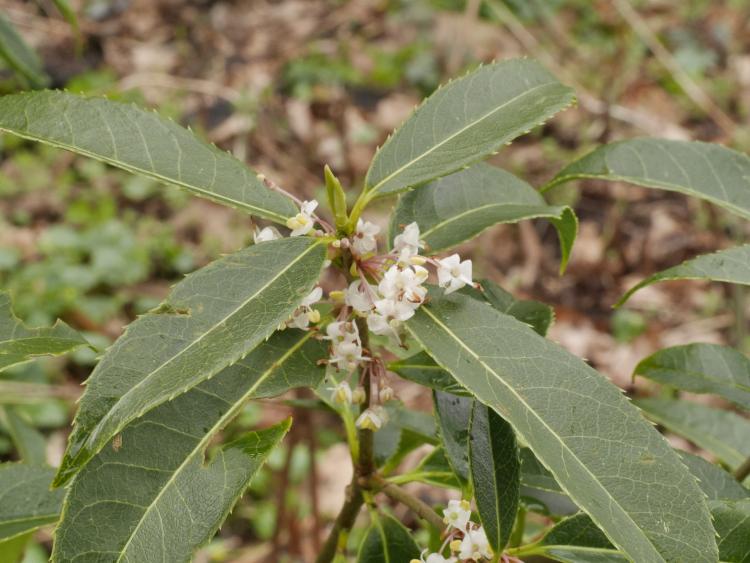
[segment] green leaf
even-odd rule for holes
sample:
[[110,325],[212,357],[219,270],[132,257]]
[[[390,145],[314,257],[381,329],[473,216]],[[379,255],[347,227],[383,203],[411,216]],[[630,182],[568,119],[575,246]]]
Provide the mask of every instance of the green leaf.
[[412,559],[420,557],[420,551],[411,534],[402,524],[390,516],[371,512],[372,524],[368,529],[360,547],[357,559],[358,563],[407,563]]
[[679,454],[683,462],[691,473],[696,477],[699,486],[706,495],[709,500],[737,500],[750,497],[750,491],[737,482],[732,475],[716,465],[711,463],[700,457],[689,453],[680,451]]
[[464,485],[469,482],[470,474],[468,453],[469,443],[469,431],[471,416],[474,400],[469,397],[462,397],[439,391],[433,391],[433,399],[440,437],[450,465],[458,478]]
[[734,501],[710,501],[709,505],[714,521],[714,526],[719,537],[718,544],[721,562],[738,563],[747,563],[750,559],[750,498]]
[[660,398],[635,399],[634,404],[641,408],[649,418],[671,431],[684,437],[714,455],[733,469],[739,466],[750,454],[750,422],[736,413],[683,400]]
[[0,371],[17,364],[28,361],[36,357],[47,355],[61,355],[87,344],[86,340],[78,333],[60,320],[53,326],[48,328],[28,328],[13,314],[10,296],[4,292],[0,292]]
[[475,401],[471,416],[469,447],[470,470],[478,513],[494,552],[501,554],[508,542],[515,520],[520,498],[520,461],[518,445],[512,427],[496,413],[484,405]]
[[564,168],[541,191],[545,191],[557,185],[574,179],[587,178],[630,182],[641,186],[678,192],[703,199],[723,207],[740,216],[750,220],[750,157],[744,154],[716,144],[656,139],[641,138],[617,142],[602,146]]
[[554,477],[536,457],[530,449],[526,448],[520,448],[521,474],[521,480],[524,486],[535,489],[560,493],[561,489]]
[[13,442],[22,460],[27,463],[33,465],[42,465],[46,463],[46,442],[44,436],[24,419],[14,408],[7,407],[5,408],[0,408],[0,419],[2,419]]
[[31,532],[26,534],[20,535],[8,540],[0,541],[0,561],[7,563],[15,563],[21,560],[26,550],[29,541],[31,540],[33,533]]
[[0,379],[0,405],[5,404],[16,404],[37,403],[47,401],[51,399],[58,398],[67,399],[73,401],[78,397],[78,393],[77,388],[69,386],[54,385],[31,383],[9,380]]
[[153,411],[124,430],[120,451],[109,448],[96,456],[80,473],[73,482],[56,535],[52,560],[57,562],[84,560],[109,561],[188,561],[195,550],[212,538],[269,454],[280,442],[290,427],[290,420],[262,431],[250,432],[220,448],[211,459],[204,461],[204,451],[210,439],[227,420],[226,414],[217,416],[214,412],[236,413],[236,407],[242,404],[230,391],[248,394],[250,388],[259,386],[267,376],[256,371],[251,386],[234,375],[218,385],[212,380]]
[[611,563],[620,562],[625,563],[630,560],[617,551],[604,534],[596,526],[588,515],[580,513],[562,520],[550,530],[533,550],[534,555],[543,555],[548,558],[566,563]]
[[445,453],[445,450],[441,447],[435,447],[428,455],[423,458],[413,471],[391,478],[393,482],[399,484],[417,481],[440,487],[457,489],[461,489],[461,484],[450,465]]
[[537,301],[518,299],[491,280],[484,279],[479,281],[483,290],[481,294],[487,302],[500,312],[511,316],[528,325],[539,335],[545,336],[554,319],[554,310],[548,305]]
[[636,291],[655,283],[665,281],[689,279],[693,280],[700,279],[746,285],[750,285],[750,245],[742,246],[696,257],[681,264],[657,273],[645,279],[626,292],[615,305],[618,307],[625,303]]
[[158,308],[136,320],[105,354],[88,381],[55,485],[62,485],[102,447],[131,421],[164,402],[184,392],[240,359],[274,332],[280,323],[286,320],[317,281],[326,255],[326,246],[319,240],[298,236],[261,243],[224,257],[188,276],[173,288],[172,292]]
[[750,361],[741,353],[731,348],[713,344],[697,343],[663,349],[643,360],[635,367],[634,374],[643,376],[663,384],[694,393],[711,393],[716,394],[750,411]]
[[470,397],[471,395],[455,380],[451,374],[436,364],[426,352],[419,352],[411,357],[388,364],[388,369],[396,373],[403,378],[435,390],[456,395]]
[[386,474],[394,471],[407,454],[423,444],[436,444],[437,440],[434,419],[426,413],[405,408],[403,404],[397,401],[390,401],[385,407],[387,414],[387,421],[381,429],[374,434],[374,452],[377,465],[382,467],[381,473]]
[[44,466],[19,463],[0,464],[0,540],[6,540],[22,535],[46,525],[56,522],[59,516],[65,492],[62,490],[50,491],[50,484],[54,475],[54,469]]
[[125,170],[184,188],[200,196],[282,223],[298,209],[289,198],[266,187],[260,178],[234,157],[199,139],[191,132],[151,111],[101,98],[86,98],[60,91],[42,91],[0,97],[0,130],[67,150],[102,161]]
[[417,190],[404,194],[400,199],[392,218],[390,230],[391,236],[398,234],[405,225],[415,222],[420,226],[421,238],[426,242],[428,254],[438,253],[472,238],[491,226],[502,223],[514,223],[525,219],[548,218],[557,228],[561,246],[562,258],[561,269],[566,264],[577,232],[577,218],[569,206],[549,206],[540,194],[530,185],[502,169],[483,163],[479,163],[467,169],[437,180]]
[[512,425],[520,439],[530,447],[573,501],[589,514],[618,548],[639,563],[676,560],[716,562],[716,548],[706,503],[695,481],[667,443],[625,398],[620,390],[578,358],[538,335],[526,325],[478,301],[459,294],[441,296],[434,288],[432,301],[419,309],[414,317],[406,322],[407,329],[430,355],[480,401],[492,408]]
[[557,81],[555,77],[534,61],[525,59],[514,59],[484,66],[442,87],[424,101],[411,117],[388,139],[375,156],[365,179],[365,190],[373,197],[396,193],[451,173],[483,159],[513,139],[541,123],[573,102],[573,91]]
[[6,62],[11,68],[29,82],[32,87],[43,87],[49,82],[49,78],[44,69],[36,53],[23,39],[4,15],[0,12],[0,58]]

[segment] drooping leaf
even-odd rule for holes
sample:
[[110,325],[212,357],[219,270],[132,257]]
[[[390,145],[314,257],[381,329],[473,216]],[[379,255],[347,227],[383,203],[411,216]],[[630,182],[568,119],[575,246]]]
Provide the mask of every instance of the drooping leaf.
[[719,537],[718,542],[720,561],[731,563],[747,563],[750,559],[750,497],[741,500],[731,501],[710,501],[709,505],[714,521],[714,526]]
[[[684,559],[715,562],[717,554],[707,507],[695,481],[665,440],[644,420],[615,387],[586,364],[557,345],[542,338],[527,326],[481,302],[458,294],[442,296],[433,288],[433,300],[406,323],[407,329],[438,363],[448,371],[481,402],[492,408],[512,425],[520,439],[530,447],[573,501],[586,511],[619,549],[636,561],[666,561]],[[633,487],[634,481],[649,485]]]
[[750,244],[709,254],[702,255],[657,273],[645,279],[626,292],[616,305],[618,307],[624,303],[638,290],[658,282],[687,279],[694,280],[701,279],[746,285],[750,285]]
[[179,186],[201,196],[280,223],[297,212],[296,206],[289,198],[266,187],[260,178],[234,157],[201,140],[191,132],[151,111],[101,98],[86,98],[60,91],[43,91],[10,95],[0,98],[0,130],[97,159],[130,172],[144,175],[162,182]]
[[750,360],[738,351],[728,347],[712,344],[697,343],[663,349],[643,360],[635,367],[634,374],[643,376],[663,384],[694,393],[711,393],[716,394],[750,411]]
[[469,452],[470,470],[478,513],[493,551],[501,553],[508,543],[515,520],[520,498],[520,463],[519,450],[513,430],[510,425],[495,412],[484,405],[475,401],[470,424]]
[[538,63],[525,59],[514,59],[484,66],[442,87],[424,101],[411,117],[388,139],[375,156],[365,179],[365,190],[371,192],[371,198],[399,192],[451,173],[483,159],[496,151],[506,143],[544,121],[573,102],[573,91],[560,83]]
[[601,530],[596,526],[588,515],[579,513],[561,521],[552,528],[536,546],[532,553],[536,555],[542,555],[548,558],[565,563],[627,563],[629,559],[617,551]]
[[160,404],[184,392],[242,358],[271,334],[293,311],[317,281],[326,255],[325,245],[313,238],[297,237],[261,243],[224,257],[188,276],[173,288],[172,292],[158,308],[136,320],[106,353],[87,382],[68,447],[55,484],[63,484],[128,423]]
[[23,39],[4,15],[0,11],[0,58],[6,62],[8,66],[24,78],[33,87],[43,87],[49,82],[49,78],[44,69],[36,53]]
[[0,463],[0,540],[7,540],[56,522],[59,516],[65,491],[60,490],[50,491],[50,484],[54,475],[54,469],[45,466],[20,463]]
[[731,467],[736,469],[750,454],[750,421],[733,412],[683,400],[651,397],[635,400],[634,404],[641,408],[649,418],[671,431],[684,437],[711,453]]
[[54,326],[47,328],[27,328],[13,313],[9,293],[0,292],[0,371],[7,368],[32,359],[39,356],[64,354],[87,344],[86,340],[77,332],[61,321],[57,321]]
[[673,191],[707,200],[747,219],[750,217],[750,157],[744,154],[716,144],[658,139],[641,138],[617,142],[602,146],[567,166],[542,189],[545,191],[557,185],[574,179],[589,178],[630,182],[642,186]]
[[409,531],[398,521],[390,516],[382,514],[373,515],[371,524],[367,531],[364,539],[361,543],[357,559],[358,563],[405,563],[420,557],[420,550]]
[[549,206],[533,187],[505,170],[483,163],[479,163],[468,168],[437,180],[402,196],[392,217],[390,231],[392,236],[400,232],[405,225],[415,222],[419,225],[421,237],[426,243],[428,253],[438,253],[472,238],[491,226],[502,223],[514,223],[525,219],[542,218],[550,219],[558,231],[561,246],[563,270],[568,259],[577,231],[577,219],[572,209],[566,206]]
[[459,480],[465,484],[469,482],[470,474],[468,454],[469,442],[469,431],[471,416],[474,400],[470,397],[462,397],[439,391],[433,391],[433,399],[435,412],[442,444],[449,462]]
[[42,465],[46,463],[46,444],[44,436],[32,426],[12,407],[0,408],[0,420],[2,420],[21,458],[21,460],[30,465]]
[[265,430],[250,432],[223,446],[204,463],[205,449],[210,439],[256,388],[269,384],[278,386],[263,371],[246,369],[252,383],[243,380],[241,371],[223,373],[176,399],[159,407],[126,428],[122,435],[121,447],[104,449],[76,476],[65,504],[60,524],[56,532],[52,560],[57,562],[76,561],[188,561],[196,549],[208,541],[216,532],[269,454],[280,442],[290,427],[290,419]]
[[750,497],[750,491],[737,482],[733,476],[721,468],[698,456],[685,452],[680,451],[679,454],[683,462],[687,466],[689,471],[695,476],[700,487],[709,500],[737,500]]

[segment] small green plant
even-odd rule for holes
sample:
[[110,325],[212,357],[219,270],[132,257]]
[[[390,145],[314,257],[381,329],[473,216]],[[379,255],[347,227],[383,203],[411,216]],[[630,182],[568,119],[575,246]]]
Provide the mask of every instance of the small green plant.
[[[348,208],[346,190],[328,167],[324,171],[328,210],[320,214],[317,201],[302,201],[174,123],[138,107],[50,90],[0,98],[0,130],[67,149],[187,190],[290,229],[286,237],[273,225],[255,230],[255,243],[188,275],[159,306],[136,320],[102,357],[88,381],[62,463],[56,473],[33,460],[0,467],[0,540],[14,539],[55,521],[54,561],[184,561],[212,538],[258,469],[288,431],[291,420],[210,448],[247,401],[273,397],[300,386],[315,390],[320,402],[340,415],[354,470],[344,503],[316,560],[320,563],[345,560],[410,562],[511,561],[538,555],[561,561],[712,562],[739,561],[731,522],[747,508],[747,499],[712,512],[706,499],[747,498],[747,490],[721,468],[677,453],[616,387],[581,360],[544,337],[554,315],[544,303],[517,300],[490,280],[475,280],[471,263],[449,250],[495,224],[545,217],[558,229],[563,270],[576,235],[577,219],[570,207],[549,205],[527,182],[481,161],[574,102],[573,92],[532,60],[511,60],[482,67],[436,91],[376,153],[355,203]],[[577,178],[598,177],[697,194],[742,215],[750,216],[750,158],[720,146],[644,139],[606,145],[563,170],[546,188]],[[61,324],[51,329],[26,329],[12,316],[9,305],[0,311],[0,361],[14,364],[44,353],[59,353],[82,344],[73,331]],[[402,407],[391,383],[396,374],[421,385],[434,396],[435,424]],[[458,491],[447,507],[430,507],[401,486],[414,480]],[[403,504],[420,517],[433,540],[420,546],[382,499]],[[385,242],[365,214],[372,201],[398,195]],[[413,470],[399,473],[400,461],[424,443],[435,446]],[[349,545],[349,533],[366,507],[369,524],[358,545]],[[339,285],[324,292],[319,282],[324,269],[335,270]],[[535,513],[547,515],[544,528],[531,528]]]

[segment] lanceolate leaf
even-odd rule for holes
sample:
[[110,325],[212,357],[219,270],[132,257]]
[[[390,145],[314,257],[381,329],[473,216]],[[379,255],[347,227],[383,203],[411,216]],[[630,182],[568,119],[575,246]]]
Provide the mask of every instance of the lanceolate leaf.
[[728,347],[712,344],[699,343],[664,349],[641,361],[634,370],[634,374],[643,376],[663,384],[694,393],[710,393],[717,394],[750,411],[750,360],[738,351]]
[[391,516],[381,514],[373,515],[371,524],[361,545],[357,559],[358,563],[405,563],[420,557],[420,551],[411,534],[402,524]]
[[54,469],[39,465],[29,465],[21,463],[0,464],[0,540],[10,539],[54,522],[58,519],[65,491],[50,491],[50,484],[54,475]]
[[492,226],[501,223],[514,223],[525,219],[548,218],[557,228],[561,245],[563,267],[567,262],[577,231],[577,217],[568,206],[549,206],[535,189],[509,172],[487,164],[479,163],[465,170],[447,176],[402,196],[392,218],[390,231],[392,236],[400,232],[403,226],[416,221],[420,228],[421,238],[426,242],[428,253],[437,253],[470,239]]
[[479,400],[498,412],[552,473],[565,492],[586,512],[618,548],[634,560],[641,562],[683,560],[716,562],[717,553],[706,503],[695,481],[665,440],[644,420],[615,387],[586,364],[563,349],[539,336],[527,326],[481,302],[462,295],[435,296],[430,304],[421,308],[406,324],[409,331],[440,365],[446,369]]
[[176,285],[167,299],[155,310],[137,319],[107,352],[93,372],[81,401],[69,445],[55,484],[63,484],[105,444],[131,421],[160,404],[184,392],[242,358],[272,333],[293,311],[317,281],[326,253],[325,245],[315,238],[297,237],[261,243],[225,257],[192,274]]
[[481,296],[497,310],[518,320],[528,325],[539,335],[545,336],[554,320],[554,311],[550,306],[538,301],[517,299],[511,294],[489,279],[484,279],[479,281],[482,288]]
[[698,456],[685,452],[679,452],[680,457],[690,471],[696,478],[701,489],[706,495],[709,500],[738,500],[750,497],[750,491],[737,482],[732,475],[716,465]]
[[543,555],[548,558],[566,563],[625,563],[629,561],[625,556],[618,552],[603,533],[596,526],[588,515],[580,513],[562,520],[549,531],[532,552],[536,555]]
[[571,104],[574,98],[572,90],[562,85],[548,72],[536,62],[525,59],[514,59],[485,66],[441,88],[428,98],[380,149],[373,160],[365,180],[365,189],[371,193],[371,197],[392,194],[451,173],[483,159],[507,143]]
[[48,328],[28,328],[13,314],[9,294],[0,292],[0,371],[11,366],[45,355],[58,355],[66,353],[87,344],[86,340],[77,332],[61,321]]
[[[210,539],[246,487],[254,472],[270,450],[286,432],[286,425],[244,437],[241,442],[227,445],[212,459],[205,461],[207,447],[220,431],[242,408],[248,399],[275,396],[295,387],[315,387],[322,379],[326,370],[316,362],[327,355],[327,346],[314,338],[311,332],[288,330],[277,333],[242,360],[184,394],[156,408],[126,427],[117,441],[119,445],[102,449],[74,479],[56,536],[55,559],[61,561],[77,560],[86,554],[99,561],[141,561],[161,558],[163,546],[167,548],[166,560],[187,560],[194,549]],[[105,530],[90,527],[89,522],[107,522]],[[160,516],[167,516],[166,527],[161,527]],[[149,559],[148,553],[160,554]]]
[[543,191],[557,185],[574,179],[589,178],[626,181],[643,186],[674,191],[701,198],[723,207],[745,218],[750,218],[750,158],[746,155],[716,144],[644,138],[617,142],[597,148],[589,154],[567,166],[544,187]]
[[467,391],[455,380],[451,374],[436,364],[426,352],[419,352],[411,357],[388,364],[388,369],[395,372],[403,378],[438,391],[468,397],[472,395]]
[[737,563],[747,563],[750,559],[750,498],[734,501],[710,501],[709,505],[714,521],[714,525],[719,538],[718,543],[720,559],[722,562]]
[[750,421],[730,411],[714,408],[688,401],[662,398],[645,398],[633,402],[644,411],[648,417],[669,430],[684,437],[713,454],[732,468],[739,466],[750,454]]
[[435,411],[437,418],[441,440],[449,462],[457,477],[465,484],[469,481],[470,475],[468,455],[469,451],[469,428],[474,400],[469,397],[462,397],[439,391],[433,391]]
[[470,470],[478,512],[490,544],[495,552],[499,553],[503,551],[510,537],[518,508],[520,496],[520,465],[519,450],[513,430],[498,414],[484,405],[475,401],[471,417],[469,448]]
[[49,80],[36,53],[28,46],[9,21],[0,12],[0,56],[14,71],[18,73],[34,87],[40,87],[46,85]]
[[46,444],[44,436],[32,426],[12,407],[0,407],[0,418],[6,427],[7,431],[11,438],[21,459],[26,463],[32,465],[44,465],[46,462]]
[[625,294],[615,306],[620,306],[631,297],[633,293],[646,286],[663,281],[687,279],[701,279],[739,284],[750,285],[750,245],[740,246],[712,254],[702,255],[676,266],[657,273],[645,279],[629,290]]
[[200,196],[282,223],[297,210],[290,198],[267,188],[257,176],[242,163],[223,151],[198,139],[193,133],[151,111],[101,98],[86,98],[59,91],[44,91],[11,95],[0,98],[0,130],[69,150],[160,181],[182,187]]

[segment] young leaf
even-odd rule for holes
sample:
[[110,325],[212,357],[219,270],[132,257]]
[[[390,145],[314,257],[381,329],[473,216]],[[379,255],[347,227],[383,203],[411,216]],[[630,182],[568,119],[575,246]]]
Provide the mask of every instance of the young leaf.
[[617,551],[604,534],[596,526],[588,515],[579,513],[561,521],[552,528],[533,549],[533,555],[542,555],[548,558],[565,563],[627,563],[629,559]]
[[357,559],[357,563],[405,563],[420,556],[420,551],[411,534],[400,522],[390,516],[372,512],[372,522],[360,547]]
[[635,292],[645,287],[661,281],[688,279],[694,280],[699,279],[739,284],[750,285],[750,244],[709,254],[702,255],[681,264],[657,273],[645,279],[626,292],[615,305],[618,307],[625,303]]
[[513,430],[510,425],[496,413],[484,405],[475,401],[472,413],[470,427],[469,452],[470,470],[478,512],[493,551],[499,554],[503,551],[509,540],[518,508],[520,496],[520,465],[519,450]]
[[384,144],[373,159],[365,180],[365,189],[371,197],[384,196],[426,183],[431,180],[451,173],[483,159],[516,137],[541,123],[573,102],[573,91],[560,83],[537,62],[525,59],[514,59],[484,66],[437,90],[416,111]]
[[582,361],[555,344],[539,336],[527,326],[483,303],[459,294],[437,296],[406,323],[407,329],[430,355],[480,401],[492,408],[513,426],[520,439],[530,447],[573,501],[589,514],[619,549],[637,562],[660,562],[673,560],[716,561],[716,548],[706,503],[694,479],[659,433],[642,418],[617,388]]
[[750,411],[750,360],[738,351],[728,347],[712,344],[697,343],[663,349],[641,361],[634,370],[634,375],[641,375],[663,384],[694,393],[711,393],[716,394]]
[[574,179],[587,178],[630,182],[642,186],[678,192],[706,200],[750,220],[750,157],[741,153],[716,144],[642,138],[617,142],[602,146],[564,168],[541,191],[545,191],[557,185]]
[[49,78],[44,69],[41,62],[33,49],[29,47],[5,16],[0,11],[0,56],[8,65],[12,69],[27,81],[33,87],[43,87],[49,82]]
[[13,313],[9,293],[0,292],[0,371],[7,368],[43,355],[61,355],[87,344],[86,340],[78,333],[63,322],[58,320],[53,327],[28,329]]
[[10,407],[0,408],[0,418],[4,423],[7,430],[22,460],[26,463],[32,465],[44,465],[46,462],[46,444],[44,436],[35,428],[28,423],[14,408]]
[[678,451],[683,462],[695,477],[701,489],[706,495],[709,500],[737,500],[750,497],[750,491],[737,482],[732,475],[716,465],[698,456],[686,452]]
[[733,501],[709,501],[710,506],[715,528],[719,538],[718,542],[720,561],[731,563],[747,563],[750,559],[750,498]]
[[462,397],[439,391],[433,391],[433,397],[434,407],[443,447],[446,453],[449,462],[454,472],[461,482],[465,484],[469,482],[470,475],[469,464],[469,428],[474,400],[469,397]]
[[8,540],[57,521],[65,493],[63,490],[50,491],[50,484],[54,475],[54,469],[44,466],[19,463],[0,464],[0,540]]
[[739,415],[730,411],[714,408],[688,401],[653,397],[635,400],[634,404],[641,408],[649,418],[671,431],[684,437],[716,456],[732,468],[738,467],[750,454],[750,422]]
[[[220,448],[212,458],[204,463],[205,448],[221,422],[226,422],[225,416],[216,417],[209,412],[235,404],[235,397],[226,393],[233,386],[243,388],[235,379],[230,385],[210,386],[215,381],[208,382],[150,413],[123,431],[121,451],[103,450],[75,479],[64,507],[61,522],[56,531],[52,561],[61,562],[87,559],[101,561],[188,561],[196,549],[212,538],[257,471],[289,430],[290,420],[262,431],[250,432]],[[210,395],[213,389],[222,392],[221,396]],[[210,429],[201,428],[202,423],[212,424]]]
[[405,194],[400,199],[391,220],[390,232],[393,237],[400,232],[404,225],[417,222],[429,253],[437,253],[474,237],[491,226],[502,223],[514,223],[525,219],[547,218],[555,225],[560,239],[562,258],[562,269],[567,262],[577,231],[577,219],[573,211],[567,206],[549,206],[535,189],[514,175],[499,168],[480,162],[467,169],[434,181],[423,187]]
[[0,98],[0,130],[97,159],[130,172],[182,187],[201,196],[283,224],[298,210],[289,198],[266,187],[262,181],[241,162],[212,145],[206,143],[187,130],[151,111],[101,98],[86,98],[59,91],[43,91],[10,95]]
[[327,250],[320,240],[304,237],[296,237],[261,243],[224,257],[188,276],[173,288],[172,292],[158,308],[136,320],[105,354],[88,381],[55,485],[63,484],[128,423],[156,406],[184,392],[242,358],[277,329],[279,324],[287,319],[317,281]]

